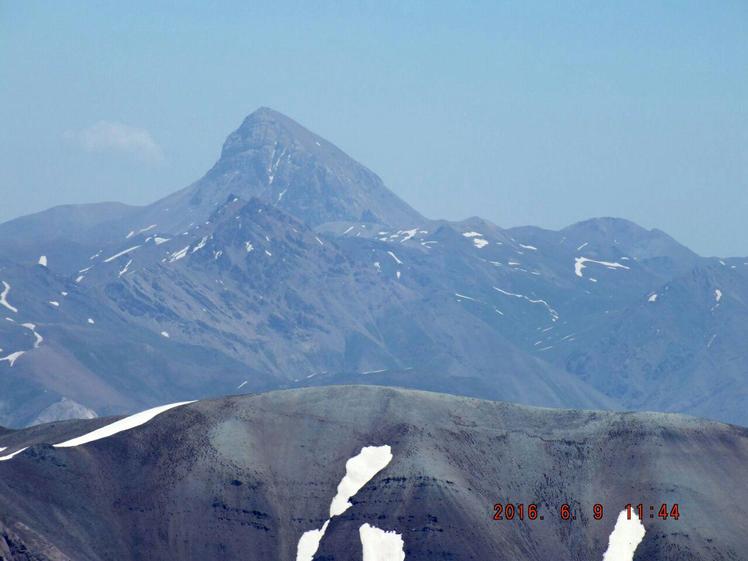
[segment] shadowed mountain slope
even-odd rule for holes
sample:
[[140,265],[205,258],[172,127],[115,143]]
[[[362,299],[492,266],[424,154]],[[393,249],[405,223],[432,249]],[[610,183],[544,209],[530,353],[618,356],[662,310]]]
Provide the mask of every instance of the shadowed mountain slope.
[[[346,461],[367,446],[391,446],[392,460],[351,499],[352,506],[330,522],[315,559],[340,560],[361,557],[358,530],[364,523],[401,534],[407,561],[447,559],[547,561],[551,559],[601,559],[619,512],[628,504],[646,504],[645,536],[633,559],[666,561],[743,559],[748,543],[744,528],[747,499],[743,477],[748,455],[748,434],[745,429],[678,416],[646,413],[632,414],[540,409],[398,389],[355,386],[296,390],[199,402],[167,411],[141,427],[74,448],[54,448],[47,445],[100,426],[101,420],[48,425],[0,436],[0,444],[12,452],[28,444],[31,448],[0,464],[0,557],[9,560],[143,560],[294,559],[301,534],[321,526],[328,517],[331,500],[345,472]],[[537,504],[542,520],[493,520],[495,502]],[[656,517],[661,504],[679,504],[680,519]],[[559,509],[567,503],[575,520],[562,521]],[[603,519],[593,519],[593,504],[603,504]]]

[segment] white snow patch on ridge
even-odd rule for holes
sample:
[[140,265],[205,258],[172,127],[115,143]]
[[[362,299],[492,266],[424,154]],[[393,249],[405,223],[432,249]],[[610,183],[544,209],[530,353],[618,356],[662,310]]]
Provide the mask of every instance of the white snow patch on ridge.
[[[7,461],[11,459],[17,455],[21,453],[27,449],[27,447],[25,447],[15,452],[5,456],[0,457],[0,461]],[[0,450],[5,450],[5,448],[1,448]]]
[[121,256],[125,255],[141,247],[141,245],[136,245],[122,251],[105,259],[104,262],[107,263],[112,261],[116,259]]
[[32,323],[23,323],[21,327],[31,330],[35,338],[34,348],[38,348],[44,339],[40,334],[36,332],[36,325]]
[[386,251],[397,264],[403,264],[403,262],[391,251]]
[[316,529],[305,532],[301,537],[298,543],[296,561],[312,561],[315,553],[317,552],[320,542],[326,531],[329,524],[329,518],[323,525],[321,529]]
[[191,253],[194,253],[199,250],[205,247],[206,243],[209,238],[209,236],[204,236],[197,245],[193,248]]
[[342,514],[351,506],[349,499],[353,496],[370,480],[380,471],[386,467],[393,458],[389,444],[377,447],[364,447],[359,454],[346,462],[346,474],[338,486],[337,495],[333,498],[330,508],[330,517]]
[[0,362],[7,361],[10,367],[13,367],[17,359],[24,355],[26,351],[16,351],[4,357],[0,358]]
[[346,473],[338,486],[336,495],[333,499],[330,506],[330,516],[320,529],[305,531],[298,542],[296,561],[312,561],[327,528],[331,518],[344,512],[351,506],[349,499],[353,496],[380,471],[389,464],[393,456],[389,445],[374,447],[364,447],[359,454],[349,459],[346,463]]
[[2,280],[3,290],[0,294],[0,304],[16,314],[19,311],[14,307],[8,302],[7,297],[11,287],[7,282],[3,281]]
[[45,266],[43,267],[47,267],[48,263],[48,261],[46,255],[41,255],[38,260],[38,265]]
[[128,270],[133,260],[131,259],[130,258],[124,267],[124,268],[119,271],[118,276],[119,277],[120,277],[125,274]]
[[640,519],[635,515],[628,519],[627,511],[623,510],[619,515],[614,529],[609,538],[609,544],[602,561],[632,561],[637,548],[645,536],[645,529]]
[[164,405],[149,409],[122,419],[83,435],[54,445],[55,448],[74,447],[102,439],[110,437],[121,432],[135,428],[148,422],[158,415],[173,408],[192,403],[195,401],[190,401],[180,402]]
[[388,532],[365,523],[359,529],[359,533],[363,550],[363,561],[405,561],[404,543],[401,535],[394,531]]
[[723,295],[722,291],[719,289],[715,289],[714,293],[716,302],[720,302]]
[[648,302],[652,302],[653,303],[657,301],[658,295],[659,294],[655,293],[651,295],[650,295],[648,299]]
[[186,256],[190,246],[189,245],[172,254],[169,260],[169,262],[174,262],[185,257]]
[[483,248],[484,246],[488,245],[489,242],[487,240],[478,238],[475,238],[472,240],[475,247],[479,249]]
[[584,257],[575,257],[575,274],[579,277],[583,277],[583,270],[586,266],[585,263],[594,263],[602,265],[610,269],[622,269],[629,270],[629,267],[616,262],[612,262],[602,261],[591,259]]
[[535,304],[542,304],[548,311],[551,316],[553,323],[559,319],[559,315],[557,311],[548,304],[545,300],[541,299],[534,299],[530,298],[525,295],[506,291],[494,286],[494,290],[511,297],[520,298],[525,300],[530,303]]
[[400,243],[403,243],[413,238],[418,232],[417,228],[415,229],[408,230],[397,232],[405,236],[400,240]]
[[470,232],[466,232],[462,233],[463,236],[467,238],[481,237],[483,236],[481,233],[473,231],[468,231]]

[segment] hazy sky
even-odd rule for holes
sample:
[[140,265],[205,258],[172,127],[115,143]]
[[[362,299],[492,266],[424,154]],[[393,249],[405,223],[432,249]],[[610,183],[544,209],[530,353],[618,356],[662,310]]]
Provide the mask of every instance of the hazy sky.
[[295,118],[377,172],[393,190],[427,216],[456,219],[478,214],[504,227],[529,223],[555,229],[592,216],[621,216],[667,232],[703,254],[748,255],[748,1],[707,2],[435,2],[282,2],[74,2],[0,1],[0,221],[62,203],[115,200],[142,205],[198,179],[215,160],[225,137],[254,109],[264,104]]

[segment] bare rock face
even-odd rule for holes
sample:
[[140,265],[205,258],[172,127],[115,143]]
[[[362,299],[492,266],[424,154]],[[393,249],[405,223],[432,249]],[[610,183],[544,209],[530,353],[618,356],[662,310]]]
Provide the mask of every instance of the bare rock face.
[[[400,535],[407,560],[478,559],[545,561],[552,559],[601,559],[619,513],[630,503],[645,505],[645,535],[633,558],[669,561],[743,559],[748,546],[744,530],[747,493],[743,479],[748,458],[748,430],[675,415],[537,409],[422,392],[361,386],[296,390],[199,402],[175,408],[136,428],[77,447],[55,448],[49,445],[102,426],[105,420],[75,421],[10,432],[0,437],[7,454],[29,444],[28,449],[0,465],[0,559],[150,560],[295,559],[297,546],[303,533],[323,526],[346,469],[346,462],[367,447],[389,446],[393,458],[350,498],[351,507],[330,519],[314,560],[361,558],[360,528],[365,524]],[[494,504],[536,504],[543,520],[494,520]],[[656,514],[662,503],[679,505],[680,518],[661,519]],[[602,520],[594,519],[594,504],[603,506]],[[573,518],[562,520],[560,512],[566,503]]]

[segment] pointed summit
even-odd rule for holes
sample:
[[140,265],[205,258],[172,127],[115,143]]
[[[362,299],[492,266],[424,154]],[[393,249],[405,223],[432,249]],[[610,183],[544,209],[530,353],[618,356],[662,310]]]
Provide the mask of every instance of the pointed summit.
[[[229,158],[250,149],[266,145],[274,145],[278,143],[285,145],[295,145],[310,151],[320,151],[314,149],[324,147],[329,148],[334,148],[332,144],[310,131],[289,117],[268,107],[261,107],[246,117],[238,129],[229,135],[224,144],[220,158]],[[346,155],[338,150],[342,156]]]
[[266,107],[261,107],[249,115],[225,141],[219,160],[204,177],[189,187],[155,204],[185,217],[176,227],[180,228],[189,223],[207,219],[213,209],[232,193],[244,199],[257,197],[286,211],[311,226],[332,222],[367,222],[393,226],[412,226],[425,220],[420,214],[388,190],[376,174],[350,157],[338,148],[285,115]]

